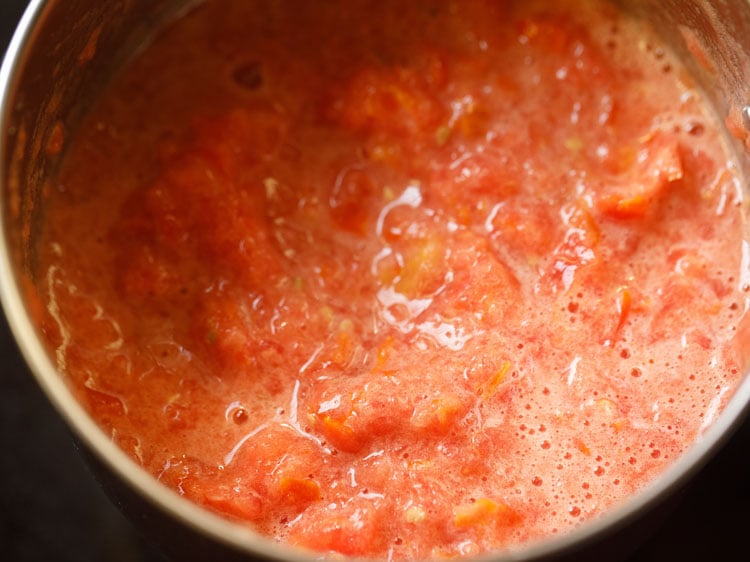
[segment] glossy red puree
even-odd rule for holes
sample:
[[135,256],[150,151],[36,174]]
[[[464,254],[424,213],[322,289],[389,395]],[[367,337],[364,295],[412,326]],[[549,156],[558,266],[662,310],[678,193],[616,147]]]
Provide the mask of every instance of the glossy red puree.
[[121,74],[77,136],[50,201],[40,281],[46,300],[46,335],[76,394],[111,437],[165,485],[213,511],[245,522],[272,538],[318,551],[396,559],[468,555],[564,533],[638,490],[683,453],[724,406],[741,373],[733,339],[747,302],[742,272],[743,224],[740,182],[699,92],[670,54],[634,23],[605,5],[576,2],[237,2],[208,2],[171,27]]

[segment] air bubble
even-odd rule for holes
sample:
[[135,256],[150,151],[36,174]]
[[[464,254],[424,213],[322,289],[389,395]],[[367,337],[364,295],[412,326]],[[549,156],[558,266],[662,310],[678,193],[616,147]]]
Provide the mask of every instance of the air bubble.
[[694,122],[689,122],[685,124],[684,129],[686,133],[692,136],[700,136],[705,132],[705,128],[702,123]]
[[249,419],[249,415],[247,411],[239,402],[234,402],[228,406],[225,412],[225,418],[227,421],[231,421],[239,425],[243,424]]

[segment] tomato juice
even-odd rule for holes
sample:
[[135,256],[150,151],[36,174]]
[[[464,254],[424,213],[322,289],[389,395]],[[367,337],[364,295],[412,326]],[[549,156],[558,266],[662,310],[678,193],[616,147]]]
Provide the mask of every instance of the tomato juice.
[[704,96],[672,54],[642,24],[600,2],[389,1],[261,2],[205,2],[169,27],[121,72],[78,131],[49,193],[39,272],[46,340],[75,393],[105,432],[154,477],[196,503],[285,543],[324,553],[394,559],[466,556],[511,548],[568,531],[635,493],[685,452],[725,405],[745,369],[736,341],[747,300],[742,181]]

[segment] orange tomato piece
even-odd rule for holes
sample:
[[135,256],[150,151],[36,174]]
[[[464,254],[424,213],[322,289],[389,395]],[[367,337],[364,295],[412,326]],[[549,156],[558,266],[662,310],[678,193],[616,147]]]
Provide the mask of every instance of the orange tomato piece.
[[645,216],[669,186],[683,177],[683,167],[677,141],[655,132],[643,140],[638,152],[635,164],[625,176],[625,183],[599,196],[598,207],[603,213],[619,219],[631,219]]
[[364,236],[372,222],[372,211],[377,193],[375,184],[368,174],[363,170],[354,168],[341,172],[335,183],[329,198],[331,215],[335,223],[339,228],[359,236]]
[[314,480],[310,478],[298,478],[285,476],[280,479],[278,486],[278,490],[284,502],[295,505],[303,505],[321,499],[321,493],[320,485]]
[[456,528],[463,529],[488,525],[492,525],[509,526],[517,524],[520,520],[520,515],[506,504],[501,502],[497,502],[488,498],[480,498],[475,501],[461,505],[455,508],[453,513],[454,517],[453,522]]

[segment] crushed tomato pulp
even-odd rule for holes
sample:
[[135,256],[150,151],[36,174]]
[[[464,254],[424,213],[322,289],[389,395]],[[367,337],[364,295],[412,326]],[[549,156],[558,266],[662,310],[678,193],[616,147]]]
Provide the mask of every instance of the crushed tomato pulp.
[[50,192],[39,275],[45,337],[75,394],[114,441],[159,480],[192,501],[282,542],[323,553],[399,559],[474,555],[565,533],[638,491],[685,451],[723,408],[745,368],[736,343],[747,301],[747,268],[743,261],[744,212],[740,179],[704,99],[678,62],[640,23],[598,2],[349,2],[228,2],[204,2],[168,28],[116,78],[71,143],[61,172]]

